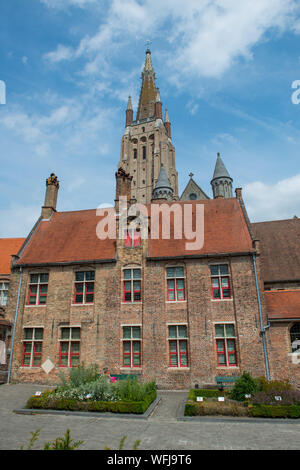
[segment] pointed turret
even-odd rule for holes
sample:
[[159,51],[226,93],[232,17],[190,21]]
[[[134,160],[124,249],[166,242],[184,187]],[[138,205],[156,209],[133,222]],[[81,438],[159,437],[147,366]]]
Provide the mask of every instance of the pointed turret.
[[155,110],[155,115],[156,119],[161,119],[162,121],[162,104],[160,96],[159,90],[157,87],[156,92]]
[[211,181],[213,192],[213,197],[216,198],[222,197],[225,198],[232,198],[232,183],[233,181],[228,172],[220,156],[220,153],[218,153],[213,178]]
[[128,101],[128,103],[126,111],[126,127],[131,125],[133,121],[133,111],[131,99],[131,96],[129,96]]
[[165,116],[165,127],[167,131],[168,137],[171,138],[171,125],[169,117],[168,109],[166,107]]
[[154,190],[153,191],[153,196],[152,200],[163,199],[165,199],[169,201],[173,200],[173,190],[170,183],[169,179],[163,166],[162,164],[161,168],[157,182]]
[[144,119],[150,118],[154,118],[155,114],[156,93],[155,80],[155,75],[151,59],[151,53],[148,48],[146,52],[146,56],[145,65],[142,74],[142,83],[139,101],[137,116],[137,121]]

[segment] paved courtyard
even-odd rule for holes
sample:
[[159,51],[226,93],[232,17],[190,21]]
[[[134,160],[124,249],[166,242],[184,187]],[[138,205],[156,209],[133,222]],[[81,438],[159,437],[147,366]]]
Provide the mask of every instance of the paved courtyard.
[[44,443],[64,434],[66,429],[70,428],[72,437],[77,440],[85,440],[82,449],[92,449],[103,450],[106,445],[112,449],[117,449],[122,436],[127,436],[124,449],[131,449],[136,440],[141,440],[140,450],[168,450],[219,449],[223,450],[242,449],[299,449],[300,435],[300,422],[246,422],[215,421],[211,418],[195,422],[177,421],[177,416],[181,405],[186,396],[186,392],[171,392],[159,391],[160,402],[148,420],[129,418],[107,418],[49,415],[29,415],[15,414],[12,410],[23,408],[28,397],[38,390],[43,390],[42,386],[28,384],[0,385],[0,450],[19,449],[21,445],[28,445],[31,432],[41,428],[40,437],[35,448],[41,448]]

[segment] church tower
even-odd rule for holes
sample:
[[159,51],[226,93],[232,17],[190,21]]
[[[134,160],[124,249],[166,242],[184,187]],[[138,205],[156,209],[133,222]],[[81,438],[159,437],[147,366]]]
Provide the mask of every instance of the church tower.
[[124,134],[121,141],[121,149],[120,160],[118,168],[123,168],[125,172],[132,176],[131,187],[131,199],[135,200],[139,203],[150,203],[159,175],[161,168],[163,167],[171,186],[174,200],[178,200],[178,174],[176,170],[175,157],[175,150],[171,140],[171,125],[169,115],[166,109],[165,118],[163,122],[163,115],[161,97],[155,81],[156,78],[151,59],[151,52],[147,48],[145,64],[142,73],[142,83],[141,87],[138,107],[136,116],[136,120],[133,120],[133,111],[131,97],[129,97],[126,113],[126,125]]

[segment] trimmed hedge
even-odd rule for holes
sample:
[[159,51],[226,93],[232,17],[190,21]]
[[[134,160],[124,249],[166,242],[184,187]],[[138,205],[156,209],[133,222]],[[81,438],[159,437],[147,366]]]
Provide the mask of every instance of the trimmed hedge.
[[230,391],[224,391],[220,392],[219,390],[215,389],[191,389],[189,392],[188,399],[191,400],[198,401],[196,400],[198,396],[201,396],[205,398],[216,398],[224,395],[229,397],[230,395]]
[[156,390],[153,390],[147,395],[143,401],[135,402],[115,401],[117,402],[89,401],[82,402],[74,399],[56,398],[50,395],[52,392],[45,392],[40,396],[33,396],[28,399],[26,406],[27,409],[48,409],[57,410],[80,411],[110,412],[115,413],[125,413],[142,414],[147,410],[150,405],[156,398],[157,394]]
[[278,418],[300,418],[300,405],[272,405],[256,404],[254,405],[249,405],[248,410],[250,416],[255,417]]

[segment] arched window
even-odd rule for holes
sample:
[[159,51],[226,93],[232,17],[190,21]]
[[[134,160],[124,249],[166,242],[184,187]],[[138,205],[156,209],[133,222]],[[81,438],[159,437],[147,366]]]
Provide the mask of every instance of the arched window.
[[146,146],[143,146],[142,150],[143,154],[142,155],[144,161],[146,158]]
[[197,199],[197,195],[195,193],[191,193],[189,196],[189,199],[192,200],[196,200]]
[[294,352],[299,349],[300,349],[300,323],[296,323],[291,327],[290,331],[290,335],[292,352]]

